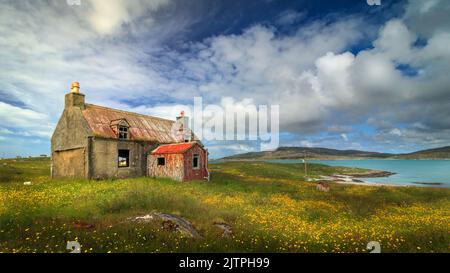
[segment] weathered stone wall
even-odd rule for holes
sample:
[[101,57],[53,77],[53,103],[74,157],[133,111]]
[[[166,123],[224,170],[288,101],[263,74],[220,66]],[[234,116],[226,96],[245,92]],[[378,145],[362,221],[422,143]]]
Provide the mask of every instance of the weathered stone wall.
[[85,147],[87,146],[87,137],[91,134],[89,126],[85,120],[82,113],[80,108],[74,107],[65,109],[56,127],[51,140],[51,147],[52,151],[59,151]]
[[88,137],[90,134],[90,129],[82,114],[81,109],[77,107],[71,107],[66,109],[65,109],[57,125],[51,140],[52,160],[52,177],[57,178],[61,177],[82,178],[88,178],[88,150],[87,152]]
[[86,150],[85,148],[78,148],[76,149],[60,151],[56,151],[52,153],[53,166],[52,171],[52,177],[57,178],[85,178],[86,172],[85,168],[86,164],[85,160]]
[[[100,138],[92,138],[90,148],[91,146],[90,159],[90,178],[94,179],[115,178],[122,178],[143,176],[146,175],[146,154],[155,146],[150,143],[129,141],[125,140],[104,139]],[[118,150],[129,150],[129,167],[118,167]]]

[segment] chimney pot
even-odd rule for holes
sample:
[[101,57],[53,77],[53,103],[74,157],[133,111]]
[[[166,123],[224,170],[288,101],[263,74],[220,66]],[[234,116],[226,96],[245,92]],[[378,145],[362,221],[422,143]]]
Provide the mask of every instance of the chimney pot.
[[79,93],[79,90],[80,86],[79,82],[72,82],[71,87],[71,92],[74,93]]

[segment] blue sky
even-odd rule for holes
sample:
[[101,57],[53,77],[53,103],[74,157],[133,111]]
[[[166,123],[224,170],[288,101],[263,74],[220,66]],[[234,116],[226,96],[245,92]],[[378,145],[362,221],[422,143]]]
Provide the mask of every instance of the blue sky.
[[[88,102],[173,119],[174,111],[193,104],[193,96],[201,96],[206,103],[221,105],[230,100],[238,107],[247,103],[280,105],[280,146],[310,146],[390,152],[404,152],[450,145],[450,81],[448,74],[450,63],[450,35],[449,2],[442,0],[381,1],[381,6],[369,6],[365,0],[319,1],[235,0],[81,0],[81,5],[69,5],[64,1],[2,0],[0,7],[0,157],[49,154],[49,140],[63,108],[63,98],[72,81],[79,81]],[[258,143],[243,141],[219,142],[205,142],[213,158],[232,154],[259,150]]]

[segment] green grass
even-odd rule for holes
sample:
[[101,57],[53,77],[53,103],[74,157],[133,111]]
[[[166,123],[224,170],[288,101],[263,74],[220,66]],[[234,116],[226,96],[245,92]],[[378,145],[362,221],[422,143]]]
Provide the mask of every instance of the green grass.
[[50,158],[23,158],[19,159],[12,159],[0,160],[0,183],[17,182],[22,182],[27,181],[38,178],[43,179],[47,179],[50,174]]
[[[75,240],[81,243],[83,252],[350,252],[368,252],[365,248],[369,241],[379,241],[383,252],[450,252],[450,189],[402,187],[373,187],[333,184],[329,193],[317,191],[313,182],[305,182],[302,164],[280,164],[257,162],[229,162],[210,165],[212,179],[210,183],[199,181],[181,183],[166,179],[138,178],[97,181],[75,180],[49,180],[49,159],[0,160],[0,252],[66,252],[66,242]],[[192,222],[203,238],[185,238],[181,234],[163,229],[160,222],[142,223],[129,222],[128,218],[146,214],[153,211],[164,212],[181,216]],[[364,171],[360,169],[333,167],[311,163],[308,170],[311,176]],[[233,229],[233,236],[222,237],[221,231],[214,226],[213,222],[227,222]],[[93,228],[76,228],[78,222],[93,225]],[[34,185],[28,186],[22,184],[26,181],[32,181]]]

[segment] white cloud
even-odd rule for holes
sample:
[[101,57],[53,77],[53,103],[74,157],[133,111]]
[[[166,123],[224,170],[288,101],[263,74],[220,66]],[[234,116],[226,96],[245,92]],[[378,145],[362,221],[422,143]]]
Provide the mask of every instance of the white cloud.
[[[26,135],[42,137],[50,137],[52,133],[53,128],[53,124],[49,122],[49,119],[47,115],[30,110],[17,107],[1,102],[0,103],[0,122],[3,126],[15,128],[26,128],[26,130],[18,133],[21,135]],[[1,133],[5,133],[9,134],[13,132],[8,129],[2,129]]]
[[394,19],[387,22],[380,32],[378,39],[374,43],[375,49],[391,59],[396,61],[403,62],[410,62],[413,54],[412,50],[411,45],[416,41],[417,37],[415,34],[411,33],[402,21],[398,19]]
[[[323,89],[322,83],[315,73],[315,65],[318,58],[325,57],[318,63],[323,71],[320,77],[333,76],[326,73],[346,73],[345,68],[339,68],[340,63],[346,67],[351,60],[351,54],[347,54],[328,61],[324,58],[331,58],[332,54],[327,52],[339,52],[361,38],[362,34],[358,27],[359,19],[348,18],[333,24],[326,25],[318,22],[300,29],[294,36],[281,37],[275,36],[275,29],[259,26],[252,27],[239,36],[221,36],[210,39],[199,54],[199,61],[207,70],[202,74],[210,73],[212,80],[206,83],[201,84],[199,88],[203,94],[212,94],[216,96],[225,95],[240,99],[250,97],[257,103],[270,104],[280,104],[281,125],[286,129],[296,130],[308,130],[312,123],[323,120],[326,114],[328,105],[336,102],[332,99],[340,96],[336,90]],[[341,62],[333,67],[332,61]],[[348,93],[344,85],[341,91]],[[333,79],[327,78],[333,85]],[[188,65],[192,67],[192,60]],[[204,65],[205,62],[212,65]]]
[[317,59],[316,63],[318,79],[324,91],[323,100],[327,105],[334,106],[341,106],[352,105],[354,102],[354,89],[350,82],[351,76],[349,68],[352,66],[355,58],[353,54],[349,52],[337,55],[329,51],[327,54]]
[[306,140],[302,140],[301,142],[300,140],[300,146],[307,147],[314,147],[314,143],[311,142]]
[[10,135],[14,133],[12,131],[5,128],[0,128],[0,134],[3,135]]
[[450,20],[448,20],[448,15],[450,11],[450,6],[448,0],[431,0],[427,1],[417,0],[409,0],[407,5],[405,14],[402,18],[412,31],[423,37],[427,39],[441,32],[447,32],[450,27]]
[[279,15],[279,16],[276,22],[279,25],[290,25],[299,21],[305,17],[306,16],[306,12],[300,12],[293,10],[288,10]]
[[169,0],[90,0],[86,2],[92,7],[87,17],[94,29],[101,34],[109,34],[113,32],[123,24],[129,23],[132,20],[145,14],[155,11],[169,3]]
[[225,143],[227,144],[221,143],[219,144],[211,144],[207,145],[208,151],[209,151],[211,155],[210,156],[211,159],[222,157],[227,155],[231,155],[241,153],[254,152],[259,150],[252,146],[247,144]]
[[112,32],[115,28],[124,23],[130,20],[130,16],[126,7],[126,1],[118,0],[91,0],[91,2],[93,9],[91,13],[88,17],[91,24],[98,32],[103,33],[108,33]]
[[0,116],[2,120],[3,124],[13,124],[29,126],[35,123],[42,122],[48,118],[45,114],[40,113],[27,109],[12,106],[6,103],[0,102]]
[[391,134],[397,136],[402,136],[402,133],[400,129],[396,128],[395,128],[391,130],[390,133]]

